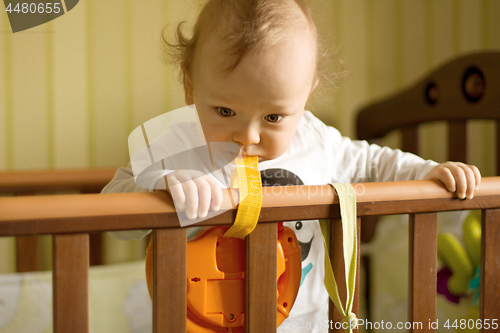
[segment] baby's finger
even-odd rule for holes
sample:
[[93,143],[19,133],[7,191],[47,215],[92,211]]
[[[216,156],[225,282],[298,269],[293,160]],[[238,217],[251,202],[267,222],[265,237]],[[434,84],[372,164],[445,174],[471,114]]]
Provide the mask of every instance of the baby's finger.
[[198,189],[196,185],[193,181],[188,181],[183,183],[183,187],[186,198],[186,208],[185,212],[187,217],[190,219],[195,219],[197,216],[198,207],[199,203]]
[[[456,185],[456,191],[457,197],[461,199],[465,199],[466,197],[467,185],[467,178],[465,173],[465,169],[462,165],[462,163],[452,163],[447,166],[453,175]],[[464,164],[463,165],[463,166],[467,167]]]
[[212,210],[217,211],[219,211],[220,207],[222,204],[223,195],[222,194],[222,190],[219,183],[213,178],[211,177],[207,177],[206,179],[210,185],[211,191],[211,198],[212,202],[211,206]]
[[469,165],[461,164],[457,166],[461,167],[464,172],[464,173],[466,180],[466,189],[464,193],[464,196],[469,199],[473,199],[474,193],[476,187],[476,183],[475,176],[473,171]]
[[178,184],[169,186],[170,193],[174,202],[176,209],[183,211],[186,207],[186,197],[181,183]]
[[210,207],[211,199],[211,188],[208,182],[203,178],[198,178],[194,180],[196,185],[197,185],[199,198],[198,211],[198,216],[201,218],[205,218],[208,213]]
[[436,178],[440,180],[446,187],[450,192],[455,192],[456,190],[456,182],[453,174],[449,168],[447,167],[440,167]]
[[481,182],[481,174],[479,170],[476,166],[473,165],[469,165],[474,174],[475,180],[475,190],[477,190],[478,189]]

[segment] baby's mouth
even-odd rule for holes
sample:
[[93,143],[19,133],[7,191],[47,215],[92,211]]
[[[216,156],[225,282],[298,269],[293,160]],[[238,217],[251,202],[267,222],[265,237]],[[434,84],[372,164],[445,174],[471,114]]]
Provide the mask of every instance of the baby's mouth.
[[257,156],[258,158],[258,163],[262,162],[264,160],[262,156],[258,155],[246,154],[242,154],[243,159],[244,158]]
[[247,153],[242,151],[241,154],[243,158],[248,157],[258,156],[259,155],[251,154]]

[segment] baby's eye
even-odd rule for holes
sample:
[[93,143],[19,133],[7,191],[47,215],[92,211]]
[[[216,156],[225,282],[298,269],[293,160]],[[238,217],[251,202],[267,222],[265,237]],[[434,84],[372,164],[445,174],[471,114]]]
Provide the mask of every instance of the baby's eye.
[[222,107],[217,107],[217,110],[221,116],[225,117],[229,117],[235,115],[235,112],[232,110],[228,108]]
[[271,114],[264,117],[265,120],[271,123],[274,123],[280,121],[283,117],[283,115],[273,114]]

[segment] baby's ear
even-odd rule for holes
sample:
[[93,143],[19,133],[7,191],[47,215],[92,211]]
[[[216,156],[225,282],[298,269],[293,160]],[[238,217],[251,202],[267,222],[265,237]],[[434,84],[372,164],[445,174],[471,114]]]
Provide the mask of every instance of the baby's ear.
[[190,105],[194,104],[193,91],[193,86],[191,81],[187,73],[184,73],[183,86],[184,84],[185,99],[186,105]]

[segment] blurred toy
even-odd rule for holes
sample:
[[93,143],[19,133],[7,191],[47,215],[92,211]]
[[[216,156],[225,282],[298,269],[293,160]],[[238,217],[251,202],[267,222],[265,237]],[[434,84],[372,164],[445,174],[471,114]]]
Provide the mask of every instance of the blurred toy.
[[481,247],[481,224],[479,218],[478,211],[472,211],[466,218],[463,224],[463,234],[465,249],[453,235],[448,233],[438,235],[438,257],[444,266],[438,273],[438,293],[445,295],[451,301],[458,303],[458,299],[462,296],[466,294],[469,288],[469,283],[480,263]]
[[[465,320],[468,324],[470,319],[474,321],[479,320],[479,299],[481,247],[481,232],[480,211],[472,211],[466,218],[462,226],[465,249],[453,235],[449,234],[438,234],[438,257],[444,265],[438,272],[437,277],[437,293],[444,295],[450,302],[459,303],[460,299],[468,295],[472,295],[472,302],[470,307],[466,316],[458,319],[458,321]],[[457,330],[463,332],[479,332],[478,328],[462,328],[458,327]]]
[[451,294],[456,296],[465,294],[467,291],[469,282],[473,276],[474,272],[474,267],[465,250],[456,238],[451,234],[438,234],[438,256],[445,266],[452,273],[448,276],[447,287]]
[[[229,228],[225,226],[219,226],[208,229],[201,237],[187,242],[187,333],[244,332],[245,290],[245,240],[232,237],[222,237]],[[301,277],[301,249],[293,230],[278,223],[277,259],[277,327],[281,324],[289,315],[299,289]],[[152,298],[152,241],[150,241],[147,251],[146,268],[146,273],[149,292]]]

